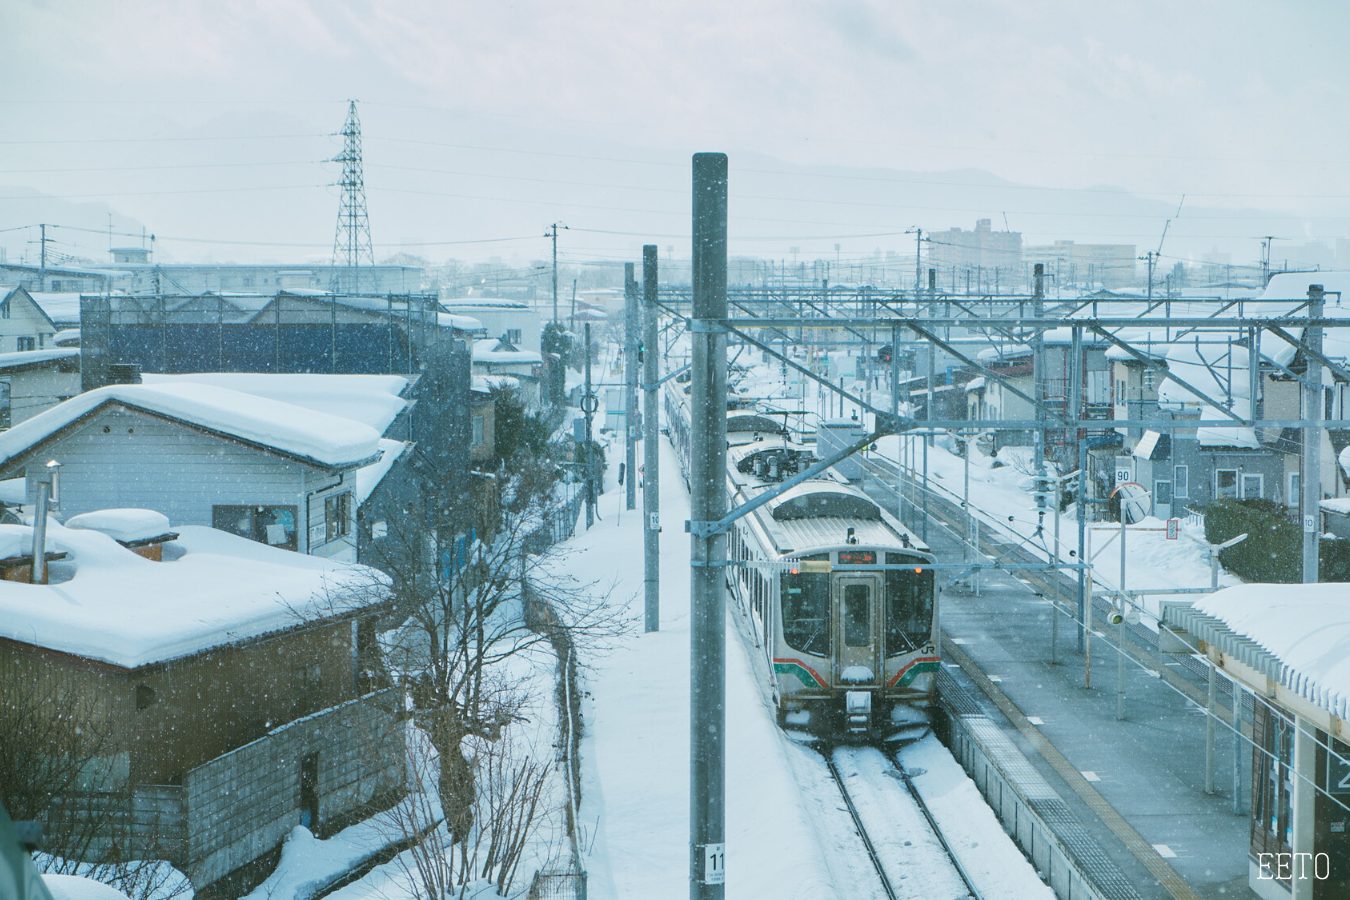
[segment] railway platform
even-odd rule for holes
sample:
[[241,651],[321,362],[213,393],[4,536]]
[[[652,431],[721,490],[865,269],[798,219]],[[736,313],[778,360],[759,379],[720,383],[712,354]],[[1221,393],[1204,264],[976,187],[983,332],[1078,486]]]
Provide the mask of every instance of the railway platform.
[[[960,713],[976,716],[995,744],[1004,748],[1013,779],[1035,784],[1042,820],[1098,896],[1116,898],[1256,898],[1248,886],[1250,745],[1243,741],[1238,753],[1239,797],[1235,808],[1233,793],[1233,744],[1228,727],[1219,726],[1213,773],[1214,794],[1205,793],[1205,719],[1202,707],[1205,685],[1176,657],[1157,653],[1138,627],[1126,643],[1123,716],[1118,719],[1116,629],[1091,637],[1093,669],[1090,687],[1085,687],[1085,655],[1077,651],[1077,623],[1045,596],[1056,589],[1054,573],[981,573],[978,593],[970,583],[946,587],[942,595],[944,683]],[[930,506],[928,541],[939,557],[960,558],[960,543],[938,503]],[[865,490],[894,509],[894,493],[883,478],[866,478]],[[1056,657],[1051,661],[1052,620],[1058,615]],[[1019,828],[1004,817],[1005,828]]]

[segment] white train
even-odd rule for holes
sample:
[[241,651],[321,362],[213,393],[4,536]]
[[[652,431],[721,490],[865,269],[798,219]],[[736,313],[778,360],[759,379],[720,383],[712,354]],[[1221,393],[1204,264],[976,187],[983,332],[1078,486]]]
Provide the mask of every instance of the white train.
[[[783,725],[823,733],[885,734],[931,704],[939,665],[934,558],[926,545],[869,497],[830,472],[794,486],[737,521],[729,535],[727,580],[737,619],[754,647],[756,671],[769,693]],[[773,416],[738,408],[728,412],[728,488],[730,505],[739,507],[815,462],[812,445],[797,442]],[[678,390],[666,392],[668,430],[687,479],[689,443],[688,397]]]

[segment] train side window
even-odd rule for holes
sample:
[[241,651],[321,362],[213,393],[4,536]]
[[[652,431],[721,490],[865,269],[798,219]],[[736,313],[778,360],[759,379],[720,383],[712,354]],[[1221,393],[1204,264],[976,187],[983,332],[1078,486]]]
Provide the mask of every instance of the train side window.
[[847,646],[854,647],[868,646],[871,642],[871,588],[863,584],[850,584],[845,586],[843,599],[844,625],[844,641]]
[[[916,572],[909,569],[891,569],[886,571],[886,608],[885,631],[887,656],[917,651],[931,641],[933,615],[934,571],[926,569]],[[916,560],[903,558],[900,554],[887,554],[887,564],[907,564]]]
[[[780,611],[783,640],[790,647],[801,652],[821,656],[828,656],[831,648],[829,618],[830,596],[830,573],[793,573],[789,572],[781,576],[780,583]],[[822,554],[821,559],[829,558]]]

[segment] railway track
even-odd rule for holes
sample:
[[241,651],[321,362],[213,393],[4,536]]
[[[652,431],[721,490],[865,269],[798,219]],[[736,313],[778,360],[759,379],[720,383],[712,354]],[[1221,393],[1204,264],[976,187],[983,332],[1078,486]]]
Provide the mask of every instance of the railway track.
[[981,900],[982,896],[939,827],[928,806],[904,769],[880,750],[869,747],[842,746],[822,749],[824,760],[888,900]]

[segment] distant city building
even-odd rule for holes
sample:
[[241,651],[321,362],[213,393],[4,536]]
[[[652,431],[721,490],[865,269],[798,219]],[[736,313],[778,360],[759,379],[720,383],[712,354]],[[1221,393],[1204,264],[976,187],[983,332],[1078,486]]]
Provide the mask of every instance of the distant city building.
[[953,290],[961,290],[968,281],[967,273],[972,273],[974,290],[1012,289],[1022,281],[1023,248],[1021,232],[993,231],[990,219],[979,219],[973,232],[958,228],[929,232],[926,250],[927,263],[924,268],[936,268],[939,286],[954,284]]
[[[1052,275],[1062,287],[1098,285],[1109,288],[1136,285],[1137,246],[1132,244],[1098,244],[1080,243],[1070,240],[1060,240],[1048,245],[1027,246],[1023,254],[1028,268],[1037,263],[1044,264],[1047,275]],[[1161,279],[1161,270],[1157,277]]]

